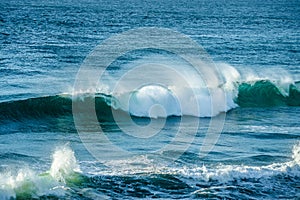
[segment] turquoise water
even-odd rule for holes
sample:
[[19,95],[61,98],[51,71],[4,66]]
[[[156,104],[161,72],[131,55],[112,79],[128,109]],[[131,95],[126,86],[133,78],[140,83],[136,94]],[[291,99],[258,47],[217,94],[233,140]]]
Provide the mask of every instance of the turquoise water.
[[[47,1],[0,1],[0,199],[133,199],[138,198],[187,199],[197,198],[208,199],[300,199],[300,128],[299,124],[300,110],[300,34],[299,1],[211,1],[124,1],[91,1],[69,2]],[[77,91],[75,85],[77,74],[85,59],[94,48],[112,36],[138,27],[154,27],[167,28],[184,34],[203,47],[214,63],[222,80],[220,84],[208,91],[203,86],[203,80],[195,78],[195,71],[176,55],[162,50],[146,49],[139,51],[133,51],[121,56],[106,69],[106,74],[110,77],[91,91]],[[110,92],[109,81],[121,80],[124,74],[140,65],[150,64],[147,69],[130,75],[129,85],[121,84],[120,93]],[[166,66],[173,66],[192,85],[195,99],[191,98],[191,90],[180,86],[181,82],[175,74],[167,74]],[[158,81],[128,91],[127,87],[135,82],[142,82],[149,79]],[[96,124],[85,105],[95,102]],[[120,153],[114,149],[104,148],[107,143],[102,139],[108,139],[112,144],[124,150]],[[165,88],[158,82],[168,80],[177,84]],[[220,133],[206,137],[211,127],[220,129]],[[102,151],[95,151],[99,147],[103,147]],[[123,106],[128,99],[129,106]],[[164,148],[173,143],[172,148]]]

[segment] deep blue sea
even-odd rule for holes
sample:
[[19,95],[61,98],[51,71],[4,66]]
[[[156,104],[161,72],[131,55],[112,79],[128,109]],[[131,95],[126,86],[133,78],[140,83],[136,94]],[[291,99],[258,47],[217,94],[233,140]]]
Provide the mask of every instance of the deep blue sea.
[[35,1],[7,0],[0,3],[0,199],[182,199],[300,199],[300,0],[241,1],[205,0],[133,0],[123,1],[85,0],[65,1],[43,0]]

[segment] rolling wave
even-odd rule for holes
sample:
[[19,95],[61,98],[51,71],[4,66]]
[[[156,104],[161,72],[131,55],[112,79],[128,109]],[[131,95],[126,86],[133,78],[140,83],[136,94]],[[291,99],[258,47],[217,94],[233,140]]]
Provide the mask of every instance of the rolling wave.
[[[173,108],[176,106],[184,106],[185,102],[180,102],[180,104],[172,98],[167,98],[160,96],[161,95],[165,95],[165,93],[158,93],[154,91],[143,91],[142,95],[148,95],[137,99],[137,92],[135,91],[131,93],[134,98],[133,99],[132,105],[129,106],[129,110],[125,110],[122,106],[119,99],[113,96],[101,93],[95,95],[83,94],[73,99],[71,95],[60,95],[48,96],[5,102],[0,103],[0,121],[11,120],[18,120],[24,118],[38,118],[47,117],[72,116],[72,101],[82,101],[95,100],[95,109],[99,120],[113,120],[112,111],[127,113],[133,116],[140,117],[152,117],[151,114],[146,112],[154,105],[159,104],[163,107],[168,105],[166,117],[173,116],[181,116],[186,114],[180,114],[180,108]],[[288,92],[284,90],[270,80],[258,80],[260,81],[237,83],[237,94],[232,97],[234,102],[240,107],[261,107],[284,106],[300,106],[300,97],[299,82],[289,85]],[[148,92],[153,94],[149,97]],[[161,98],[165,104],[161,103]],[[202,105],[208,107],[211,105]],[[172,99],[171,103],[167,103]]]

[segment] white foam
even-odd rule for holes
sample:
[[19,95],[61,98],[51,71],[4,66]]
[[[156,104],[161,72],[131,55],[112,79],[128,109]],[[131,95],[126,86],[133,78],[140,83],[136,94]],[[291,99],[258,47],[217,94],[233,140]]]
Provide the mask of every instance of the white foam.
[[8,172],[0,174],[0,199],[5,199],[16,198],[18,194],[29,196],[36,198],[43,195],[48,195],[63,196],[65,191],[64,190],[64,186],[57,183],[56,181],[45,175],[38,175],[35,171],[28,169],[22,169],[17,172],[18,173]]
[[144,116],[148,116],[154,118],[161,117],[165,117],[169,116],[174,115],[180,116],[181,114],[180,106],[178,102],[171,92],[164,88],[159,86],[154,85],[150,85],[142,88],[135,93],[133,93],[129,101],[129,111],[132,115],[137,116],[143,117]]

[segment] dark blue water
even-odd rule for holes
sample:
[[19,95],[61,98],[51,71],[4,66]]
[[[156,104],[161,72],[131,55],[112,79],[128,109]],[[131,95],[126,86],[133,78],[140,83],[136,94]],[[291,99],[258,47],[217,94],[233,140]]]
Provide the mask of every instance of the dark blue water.
[[[48,1],[0,1],[0,199],[125,199],[146,198],[185,199],[197,198],[210,199],[300,199],[300,127],[299,123],[300,111],[300,1],[295,1],[200,1],[93,1]],[[195,78],[195,72],[177,55],[162,50],[149,49],[129,52],[119,57],[106,69],[109,78],[91,90],[82,91],[76,90],[77,74],[87,56],[108,38],[139,27],[166,28],[183,34],[202,46],[214,63],[222,80],[209,94]],[[130,81],[120,87],[124,91],[134,83],[152,79],[158,82],[118,94],[110,91],[109,80],[116,83],[137,66],[148,64],[155,67],[140,71],[130,76]],[[168,74],[164,71],[167,64],[182,73],[184,78],[193,85],[200,111],[194,105],[188,89],[172,86],[165,88],[156,83],[166,80],[179,84],[181,80],[172,73]],[[107,148],[106,138],[114,145],[126,151],[125,155],[113,149]],[[95,118],[87,108],[88,103],[94,103]],[[220,132],[207,138],[211,126]],[[128,109],[122,104],[130,94]],[[169,94],[173,89],[180,96]],[[217,95],[226,94],[226,100]],[[162,38],[169,38],[168,34],[162,34]],[[173,143],[172,148],[164,148]],[[178,39],[178,48],[182,47]],[[159,103],[160,107],[151,107]]]

